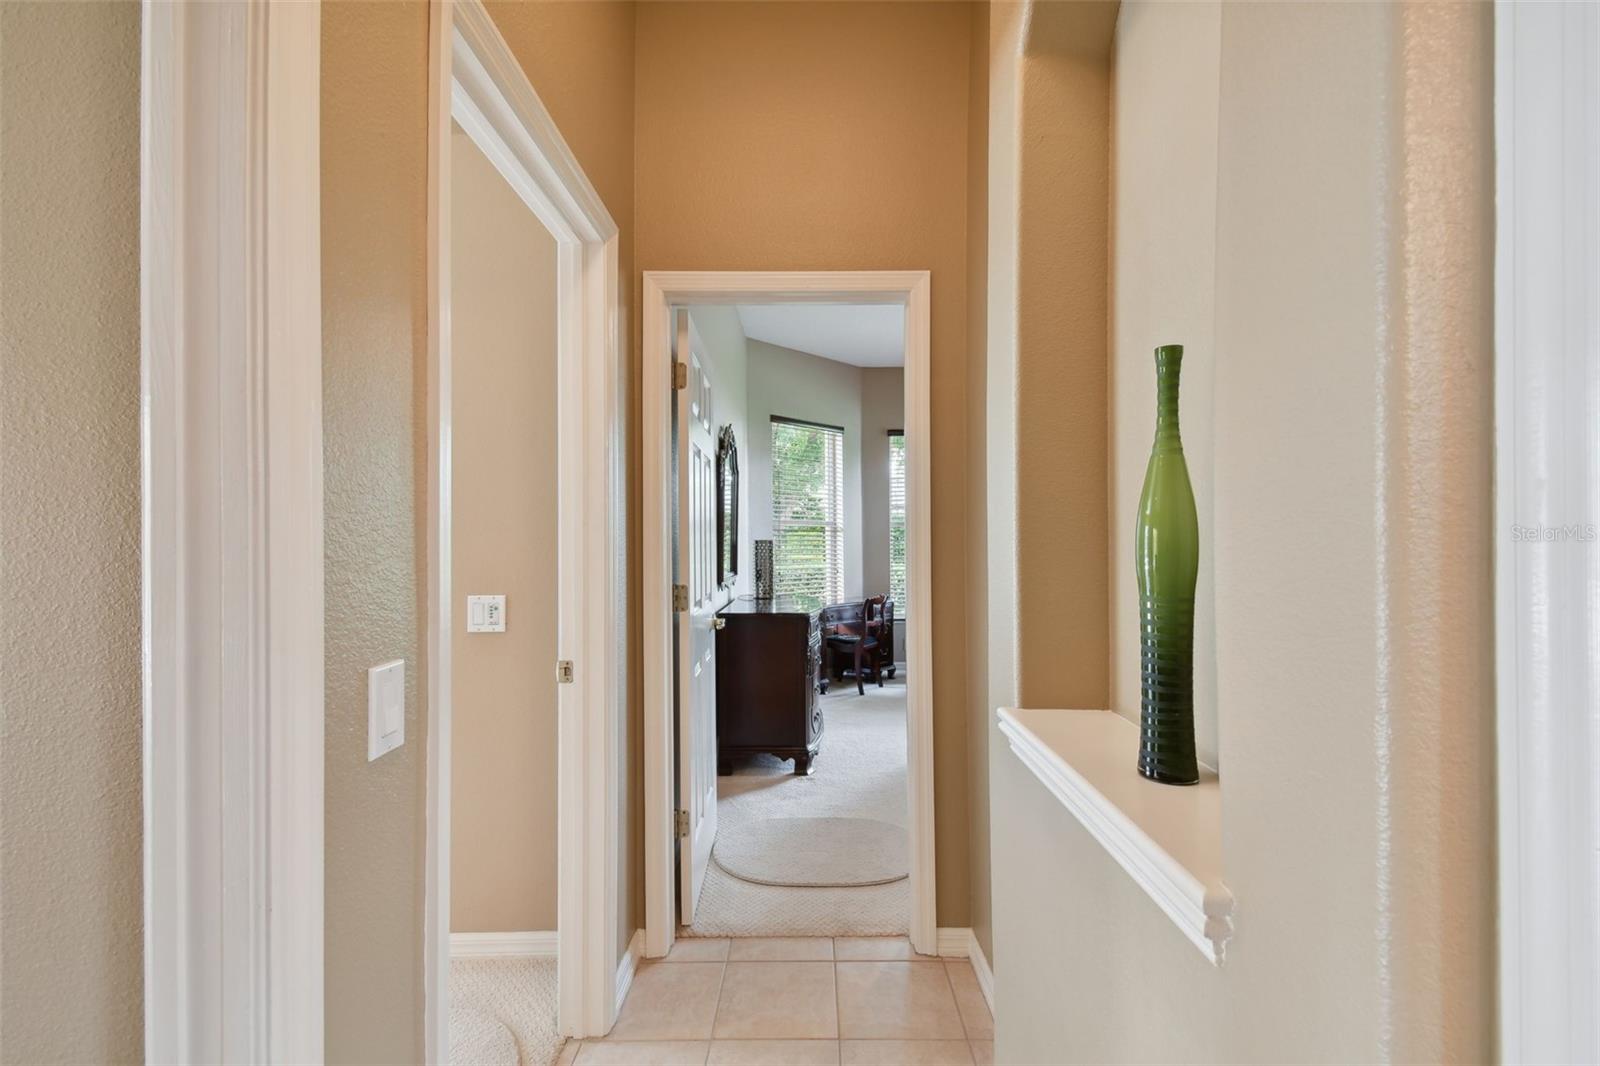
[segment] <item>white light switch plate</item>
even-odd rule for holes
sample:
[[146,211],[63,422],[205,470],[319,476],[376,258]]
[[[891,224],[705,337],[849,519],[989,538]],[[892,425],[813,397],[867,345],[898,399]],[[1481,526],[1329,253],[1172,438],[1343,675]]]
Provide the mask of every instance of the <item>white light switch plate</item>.
[[405,684],[405,660],[399,659],[370,668],[368,672],[368,691],[369,733],[368,756],[369,762],[402,745],[404,741]]
[[479,633],[506,632],[505,612],[505,595],[468,595],[467,600],[467,633]]

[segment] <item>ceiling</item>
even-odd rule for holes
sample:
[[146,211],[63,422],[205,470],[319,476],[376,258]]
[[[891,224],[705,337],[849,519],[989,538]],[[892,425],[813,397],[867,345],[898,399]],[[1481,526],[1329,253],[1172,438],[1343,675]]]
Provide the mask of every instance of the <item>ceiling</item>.
[[904,365],[904,331],[905,309],[903,305],[814,304],[780,304],[740,305],[737,309],[746,337],[860,367],[895,367]]

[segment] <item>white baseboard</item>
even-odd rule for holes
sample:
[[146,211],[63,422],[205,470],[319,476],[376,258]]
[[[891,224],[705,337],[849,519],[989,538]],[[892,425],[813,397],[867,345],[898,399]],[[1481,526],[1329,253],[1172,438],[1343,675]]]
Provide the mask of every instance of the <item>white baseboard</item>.
[[636,929],[618,964],[615,980],[615,1010],[619,1014],[632,983],[638,963],[643,954],[643,929]]
[[558,952],[558,936],[556,930],[542,931],[456,933],[450,933],[450,958],[455,959],[519,957],[555,957]]
[[994,976],[989,963],[980,945],[974,936],[971,945],[969,957],[992,1017],[994,1013]]
[[969,928],[942,927],[938,929],[937,944],[938,954],[942,957],[968,958],[972,966],[991,1013],[994,1013],[994,981],[992,969],[973,931]]

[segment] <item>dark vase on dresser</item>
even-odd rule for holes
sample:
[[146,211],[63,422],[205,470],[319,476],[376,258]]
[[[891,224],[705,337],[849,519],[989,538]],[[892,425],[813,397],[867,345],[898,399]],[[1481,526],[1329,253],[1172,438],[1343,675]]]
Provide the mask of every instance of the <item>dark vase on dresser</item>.
[[808,597],[781,596],[770,599],[736,598],[718,613],[724,625],[717,633],[716,674],[719,774],[728,775],[733,757],[767,753],[795,761],[795,774],[808,775],[818,754],[823,727],[822,712],[817,697],[820,649],[819,601]]

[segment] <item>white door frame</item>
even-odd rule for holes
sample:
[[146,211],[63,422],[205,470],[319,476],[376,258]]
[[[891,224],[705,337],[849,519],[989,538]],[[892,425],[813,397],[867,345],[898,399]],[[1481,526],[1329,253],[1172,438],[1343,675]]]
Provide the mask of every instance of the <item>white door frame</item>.
[[603,1035],[614,1021],[618,898],[618,723],[614,557],[620,538],[611,505],[618,415],[618,230],[480,0],[435,0],[431,8],[429,198],[429,463],[427,669],[428,687],[428,805],[425,923],[425,1036],[428,1062],[449,1062],[448,1027],[452,600],[451,575],[451,406],[450,141],[454,122],[465,130],[551,233],[557,244],[559,599],[558,645],[549,655],[552,682],[560,659],[574,663],[573,681],[559,687],[558,931],[560,1029],[569,1036]]
[[670,462],[671,307],[759,302],[898,303],[905,304],[905,400],[908,477],[908,596],[919,608],[906,622],[909,663],[907,720],[911,915],[909,933],[915,951],[937,955],[934,844],[932,641],[931,535],[930,277],[927,271],[766,272],[645,272],[643,276],[642,571],[645,804],[645,953],[652,958],[666,954],[676,937],[675,805],[673,690]]
[[320,10],[318,4],[146,4],[142,26],[141,331],[144,964],[145,1054],[148,1062],[321,1062],[323,1057],[323,547],[319,128]]
[[1600,1055],[1600,840],[1600,621],[1595,615],[1600,574],[1600,322],[1600,36],[1600,10],[1588,3],[1529,4],[1500,1],[1496,6],[1497,235],[1496,240],[1496,602],[1499,844],[1500,1050],[1504,1063],[1596,1062]]

